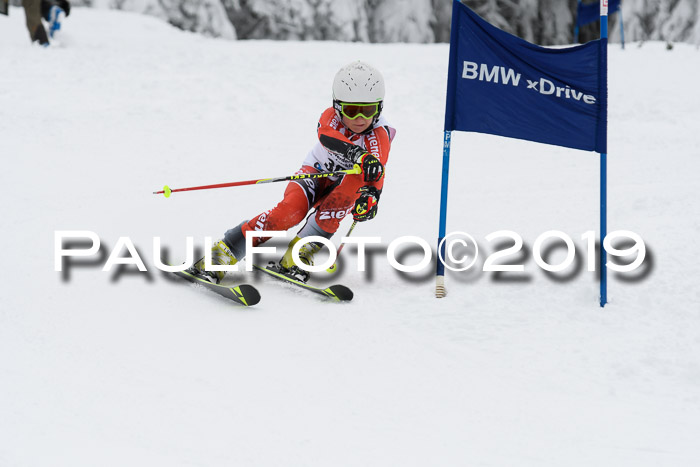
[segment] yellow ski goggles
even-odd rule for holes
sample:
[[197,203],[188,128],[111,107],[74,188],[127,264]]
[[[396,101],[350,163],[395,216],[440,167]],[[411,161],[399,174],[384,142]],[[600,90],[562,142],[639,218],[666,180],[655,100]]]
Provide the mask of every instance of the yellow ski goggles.
[[381,102],[373,103],[354,103],[336,102],[336,109],[339,110],[342,115],[351,120],[354,120],[360,117],[367,119],[373,119],[381,110]]

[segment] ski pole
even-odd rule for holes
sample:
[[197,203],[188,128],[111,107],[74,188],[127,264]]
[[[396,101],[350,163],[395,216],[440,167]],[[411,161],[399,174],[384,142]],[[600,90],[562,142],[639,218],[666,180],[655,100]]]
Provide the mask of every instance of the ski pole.
[[[335,273],[337,270],[337,258],[339,257],[340,253],[345,245],[345,243],[341,243],[336,253],[336,260],[333,265],[326,270],[329,273]],[[349,237],[358,223],[359,222],[355,220],[352,224],[345,237]]]
[[172,189],[166,185],[161,191],[153,192],[153,194],[163,194],[167,199],[172,193],[176,192],[200,190],[221,188],[246,185],[250,185],[286,181],[292,181],[296,180],[321,178],[361,173],[361,167],[356,163],[352,169],[340,170],[331,172],[303,173],[280,177],[263,179],[259,179],[210,185],[182,188]]

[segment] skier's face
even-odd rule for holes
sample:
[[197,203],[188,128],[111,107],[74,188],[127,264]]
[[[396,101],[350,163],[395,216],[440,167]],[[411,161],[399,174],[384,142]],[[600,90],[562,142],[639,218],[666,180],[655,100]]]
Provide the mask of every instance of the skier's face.
[[371,118],[369,119],[359,116],[352,120],[348,119],[345,115],[342,119],[343,124],[353,132],[356,133],[361,133],[368,129],[372,122]]

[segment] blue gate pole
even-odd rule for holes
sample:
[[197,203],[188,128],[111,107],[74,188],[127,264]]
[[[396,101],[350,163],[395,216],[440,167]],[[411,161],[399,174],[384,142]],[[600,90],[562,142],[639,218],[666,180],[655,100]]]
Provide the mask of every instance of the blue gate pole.
[[444,286],[444,275],[445,269],[443,261],[440,260],[440,255],[444,260],[445,256],[445,246],[442,242],[446,235],[447,198],[448,194],[449,165],[451,142],[451,131],[444,131],[444,141],[442,165],[442,176],[441,189],[440,212],[439,228],[438,243],[438,256],[436,274],[436,298],[442,298],[447,294]]
[[600,306],[604,307],[607,302],[607,269],[606,260],[607,256],[603,245],[607,230],[607,215],[606,211],[607,207],[607,153],[601,153],[600,164],[600,236],[601,240],[600,249],[600,265],[601,269],[600,286]]
[[[607,257],[604,246],[604,240],[607,234],[607,151],[600,154],[600,242],[600,266],[601,270],[600,287],[600,306],[603,307],[607,304]],[[605,73],[605,80],[602,84],[607,88],[607,45],[608,31],[607,0],[601,0],[600,34],[604,49],[601,53],[605,54],[605,70],[601,70],[600,73]],[[607,125],[607,97],[606,97],[604,110],[606,114],[605,125]],[[605,135],[605,145],[607,150],[607,129]],[[607,8],[602,8],[604,1]],[[607,89],[605,92],[607,96]]]
[[577,5],[577,11],[574,29],[574,43],[578,43],[579,41],[579,16],[581,0],[578,0]]

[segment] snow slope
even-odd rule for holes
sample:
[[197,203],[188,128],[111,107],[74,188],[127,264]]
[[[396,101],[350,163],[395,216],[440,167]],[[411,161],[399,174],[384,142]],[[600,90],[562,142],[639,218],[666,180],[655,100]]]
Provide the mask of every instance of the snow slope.
[[[448,273],[448,298],[435,300],[432,267],[415,274],[398,274],[383,256],[389,242],[403,235],[419,236],[433,245],[437,232],[447,45],[384,45],[214,40],[179,31],[150,17],[76,8],[66,22],[62,48],[30,47],[21,9],[12,8],[10,17],[0,17],[0,151],[1,229],[5,255],[0,298],[0,466],[498,466],[694,466],[700,464],[700,303],[697,234],[700,224],[697,175],[700,163],[699,51],[679,43],[671,52],[658,43],[610,48],[609,230],[630,229],[643,237],[651,254],[636,281],[611,273],[608,307],[598,307],[596,274],[582,269],[569,280],[555,281],[540,272],[530,256],[521,257],[527,271],[495,279],[491,272]],[[357,272],[356,251],[347,247],[343,271],[322,283],[344,282],[357,293],[352,303],[337,305],[257,276],[234,275],[258,286],[264,298],[258,306],[246,310],[190,285],[170,281],[154,267],[152,237],[159,236],[173,259],[185,257],[185,237],[193,236],[197,245],[277,203],[284,187],[276,184],[177,194],[168,199],[150,194],[165,184],[178,187],[293,174],[314,141],[317,116],[329,104],[331,78],[340,66],[359,58],[381,67],[387,80],[386,116],[398,128],[378,217],[358,227],[354,235],[382,237],[364,273]],[[447,231],[467,230],[488,253],[487,233],[505,229],[520,233],[529,249],[539,234],[554,229],[568,233],[582,249],[581,233],[598,229],[598,159],[595,154],[477,134],[454,134]],[[54,231],[87,229],[100,235],[103,254],[57,273],[54,269]],[[150,272],[141,274],[133,267],[102,273],[101,267],[121,236],[132,239]],[[416,263],[420,255],[411,252],[403,260]]]

